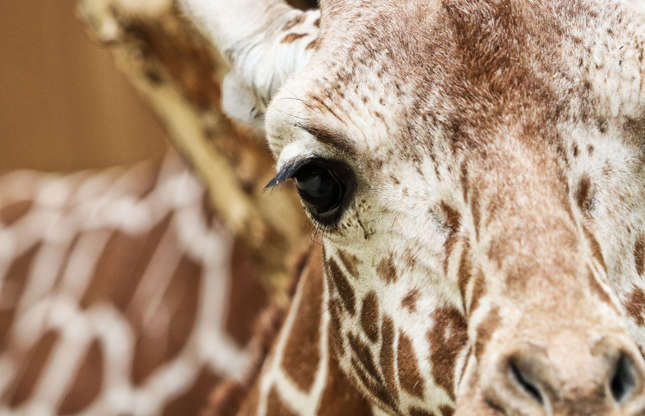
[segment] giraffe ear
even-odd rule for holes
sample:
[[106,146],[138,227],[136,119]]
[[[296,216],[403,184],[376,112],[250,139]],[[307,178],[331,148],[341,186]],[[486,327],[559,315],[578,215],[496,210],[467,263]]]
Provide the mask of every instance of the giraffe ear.
[[222,109],[226,115],[238,122],[251,127],[257,134],[261,135],[263,130],[263,123],[264,119],[262,115],[258,110],[256,106],[257,104],[254,96],[248,85],[238,78],[237,74],[232,71],[227,74],[222,83]]
[[305,66],[315,49],[319,32],[318,28],[320,12],[316,10],[306,11],[297,10],[289,6],[282,0],[180,0],[180,6],[187,16],[224,56],[231,66],[231,71],[226,78],[223,88],[223,108],[228,115],[237,120],[263,130],[264,111],[277,91],[291,75],[301,70]]

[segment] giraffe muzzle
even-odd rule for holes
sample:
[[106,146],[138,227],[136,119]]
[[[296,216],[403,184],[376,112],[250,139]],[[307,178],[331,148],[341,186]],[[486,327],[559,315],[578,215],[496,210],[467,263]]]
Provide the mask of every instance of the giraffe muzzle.
[[633,342],[622,334],[601,336],[595,340],[580,334],[564,331],[553,336],[546,342],[520,341],[513,344],[497,356],[490,375],[483,378],[482,392],[485,404],[493,414],[524,415],[645,415],[645,366],[642,357]]

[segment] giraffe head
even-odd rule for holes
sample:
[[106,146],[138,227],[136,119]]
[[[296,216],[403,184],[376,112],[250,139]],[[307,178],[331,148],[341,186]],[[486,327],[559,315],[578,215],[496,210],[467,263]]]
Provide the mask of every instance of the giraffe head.
[[[375,403],[387,412],[410,415],[439,414],[516,415],[642,414],[645,408],[645,365],[640,350],[645,343],[645,271],[645,9],[635,1],[578,0],[525,2],[508,0],[464,1],[321,0],[320,23],[311,14],[266,30],[267,48],[309,49],[306,60],[272,96],[264,117],[268,142],[277,159],[277,175],[270,185],[294,178],[304,206],[323,239],[328,313],[334,352],[344,372]],[[232,47],[233,65],[239,75],[262,58],[234,58],[250,48]],[[245,82],[258,92],[256,72]],[[310,32],[297,25],[309,24]]]

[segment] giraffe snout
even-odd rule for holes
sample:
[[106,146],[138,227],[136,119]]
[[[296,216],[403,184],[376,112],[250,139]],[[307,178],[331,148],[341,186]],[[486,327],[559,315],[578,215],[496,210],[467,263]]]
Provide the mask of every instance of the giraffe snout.
[[594,341],[570,332],[566,332],[553,337],[548,343],[528,341],[517,342],[498,356],[489,379],[483,389],[483,396],[487,406],[503,414],[516,415],[645,415],[645,398],[644,389],[645,375],[643,359],[634,344],[623,336],[604,336]]

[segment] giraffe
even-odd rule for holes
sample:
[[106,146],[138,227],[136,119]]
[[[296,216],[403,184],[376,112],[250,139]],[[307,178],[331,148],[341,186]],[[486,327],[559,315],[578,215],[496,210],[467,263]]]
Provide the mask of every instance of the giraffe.
[[645,282],[645,62],[645,6],[637,0],[407,0],[321,0],[319,10],[298,11],[279,0],[179,0],[187,16],[229,61],[231,70],[223,101],[231,116],[260,126],[276,159],[276,175],[269,188],[292,179],[320,239],[320,254],[311,254],[287,316],[254,385],[240,405],[238,414],[532,415],[645,415]]
[[0,415],[123,415],[174,415],[197,414],[207,404],[210,391],[225,378],[240,379],[252,363],[255,346],[251,342],[255,321],[268,302],[255,268],[242,247],[219,222],[209,206],[207,192],[174,152],[169,152],[162,159],[103,170],[53,174],[24,170],[0,175]]

